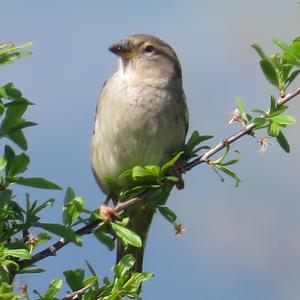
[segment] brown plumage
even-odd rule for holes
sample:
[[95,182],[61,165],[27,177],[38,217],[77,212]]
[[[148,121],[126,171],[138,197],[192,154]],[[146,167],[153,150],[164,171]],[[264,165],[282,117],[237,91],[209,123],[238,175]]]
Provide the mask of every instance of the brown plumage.
[[[102,177],[108,176],[117,177],[125,170],[138,165],[142,166],[149,165],[161,165],[170,159],[172,154],[183,149],[188,123],[188,113],[182,83],[181,67],[175,52],[168,44],[153,36],[142,34],[136,34],[128,37],[110,47],[110,51],[120,57],[118,70],[106,83],[102,91],[96,113],[94,133],[91,146],[92,166],[95,177],[103,192],[113,197],[114,201],[118,201],[117,196],[106,184]],[[136,259],[136,271],[142,271],[143,255],[147,236],[154,213],[154,208],[145,203],[139,203],[125,210],[124,215],[130,218],[128,228],[134,231],[142,238],[143,248],[128,247],[126,251],[122,245],[118,245],[117,261],[126,253],[132,253]]]

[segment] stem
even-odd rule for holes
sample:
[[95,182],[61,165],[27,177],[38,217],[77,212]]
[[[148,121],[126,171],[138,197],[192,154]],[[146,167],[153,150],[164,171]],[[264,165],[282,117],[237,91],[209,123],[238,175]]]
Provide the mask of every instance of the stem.
[[[255,124],[253,123],[248,124],[248,125],[238,132],[229,137],[224,139],[212,148],[206,152],[201,156],[188,163],[183,167],[187,171],[191,170],[194,167],[202,163],[207,162],[209,158],[221,150],[226,147],[226,144],[231,144],[245,135],[249,134],[255,128]],[[284,97],[277,100],[277,106],[281,106],[283,105],[295,97],[300,94],[300,88],[298,88],[292,92],[288,94]]]

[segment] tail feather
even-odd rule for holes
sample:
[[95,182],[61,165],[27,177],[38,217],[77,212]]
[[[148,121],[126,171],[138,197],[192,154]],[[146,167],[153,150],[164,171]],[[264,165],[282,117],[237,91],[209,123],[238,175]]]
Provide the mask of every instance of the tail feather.
[[144,253],[147,237],[152,220],[156,209],[152,207],[143,203],[142,204],[138,204],[128,208],[124,213],[124,216],[129,216],[129,221],[127,227],[134,232],[141,238],[142,242],[142,247],[138,248],[137,247],[129,246],[125,248],[120,242],[118,242],[117,251],[117,256],[116,261],[119,262],[122,257],[128,254],[132,254],[136,261],[136,263],[133,270],[136,272],[142,272],[143,266],[143,261]]

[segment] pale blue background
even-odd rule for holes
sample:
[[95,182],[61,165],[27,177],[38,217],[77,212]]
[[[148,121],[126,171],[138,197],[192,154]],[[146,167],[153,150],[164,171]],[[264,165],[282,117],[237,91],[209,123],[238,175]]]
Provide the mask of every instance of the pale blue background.
[[[96,103],[102,83],[116,70],[117,60],[107,49],[111,44],[131,33],[151,33],[169,42],[175,49],[182,63],[185,89],[190,111],[190,129],[199,129],[201,133],[216,135],[214,143],[237,130],[239,125],[228,126],[230,112],[234,110],[234,100],[239,94],[249,109],[256,107],[267,108],[270,93],[277,93],[264,79],[258,65],[258,56],[249,46],[256,41],[269,51],[275,51],[270,40],[275,37],[288,41],[300,34],[300,6],[296,0],[212,1],[86,1],[10,1],[0,1],[1,17],[0,41],[11,40],[18,44],[28,41],[33,41],[32,56],[0,70],[0,84],[13,81],[35,105],[27,114],[28,118],[39,123],[38,127],[26,130],[30,143],[29,152],[32,157],[31,168],[27,175],[43,176],[62,185],[75,187],[76,193],[85,197],[88,207],[95,209],[103,199],[90,171],[89,148]],[[143,299],[209,299],[240,300],[249,299],[264,300],[283,299],[291,300],[300,298],[300,220],[299,165],[300,161],[299,124],[286,130],[292,153],[288,155],[281,151],[275,141],[267,153],[261,154],[257,143],[251,138],[245,138],[232,147],[241,150],[242,160],[235,168],[242,180],[241,187],[236,189],[232,180],[227,178],[224,184],[203,164],[185,176],[186,188],[182,192],[174,191],[169,204],[187,228],[184,236],[175,236],[171,226],[159,216],[155,219],[148,243],[145,260],[145,270],[155,272],[155,278],[144,285]],[[70,246],[37,265],[48,269],[45,274],[18,277],[18,281],[28,283],[30,291],[35,288],[44,291],[51,278],[62,276],[63,270],[82,266],[86,258],[102,276],[110,274],[110,267],[114,262],[114,253],[110,253],[91,237],[84,237],[84,248]],[[31,191],[33,199],[46,200],[49,196],[57,199],[55,208],[44,214],[44,221],[52,222],[61,220],[63,192]],[[299,118],[299,96],[291,105],[290,113]],[[27,188],[19,188],[18,200],[22,202]]]

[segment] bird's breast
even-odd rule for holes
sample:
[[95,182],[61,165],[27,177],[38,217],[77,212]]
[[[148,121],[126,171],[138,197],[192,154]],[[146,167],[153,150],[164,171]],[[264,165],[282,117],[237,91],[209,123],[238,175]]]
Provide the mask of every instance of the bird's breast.
[[186,130],[183,118],[182,106],[179,104],[184,101],[183,95],[178,92],[173,92],[165,88],[160,88],[146,84],[129,84],[127,80],[122,80],[117,83],[117,79],[112,82],[108,82],[102,93],[98,107],[94,134],[92,142],[92,163],[94,172],[103,189],[106,189],[102,179],[105,176],[117,177],[124,171],[137,165],[159,165],[165,162],[170,156],[173,153],[180,150],[184,146],[185,130]]

